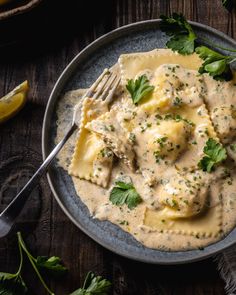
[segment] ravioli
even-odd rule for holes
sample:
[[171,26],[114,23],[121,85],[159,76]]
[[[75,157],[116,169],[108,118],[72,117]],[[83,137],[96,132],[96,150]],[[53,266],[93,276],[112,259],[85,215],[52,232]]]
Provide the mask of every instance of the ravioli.
[[86,124],[97,117],[102,113],[107,111],[107,105],[103,101],[95,100],[91,98],[85,98],[82,105],[81,116],[81,120],[79,134],[75,146],[75,148],[71,163],[69,167],[69,173],[73,176],[88,180],[104,187],[108,184],[111,171],[113,158],[113,153],[107,147],[102,140],[97,134],[92,132],[85,128]]
[[142,74],[142,71],[149,72],[148,78],[152,78],[151,77],[153,73],[160,65],[167,64],[176,64],[177,59],[178,60],[177,64],[191,70],[196,70],[202,65],[202,61],[197,54],[183,56],[169,49],[156,49],[149,52],[122,54],[119,59],[118,62],[120,66],[122,82],[123,85],[125,85],[128,79],[133,79],[137,77],[137,74]]
[[204,81],[207,93],[207,94],[204,98],[212,120],[213,124],[218,135],[221,141],[225,144],[229,144],[233,142],[236,138],[236,88],[235,81],[228,81],[230,82],[212,80],[208,75],[204,75]]
[[110,110],[110,111],[96,119],[86,124],[86,129],[96,133],[102,138],[104,142],[114,153],[118,158],[123,159],[125,163],[129,166],[131,170],[134,170],[134,157],[135,157],[131,142],[129,140],[128,134],[128,130],[122,126],[118,119],[119,113],[119,109],[116,107]]
[[222,223],[222,205],[217,205],[202,212],[200,216],[195,217],[186,219],[174,219],[167,218],[168,214],[168,208],[161,211],[152,210],[148,208],[146,210],[144,219],[143,228],[148,231],[152,230],[166,234],[192,235],[197,238],[215,237],[220,236]]

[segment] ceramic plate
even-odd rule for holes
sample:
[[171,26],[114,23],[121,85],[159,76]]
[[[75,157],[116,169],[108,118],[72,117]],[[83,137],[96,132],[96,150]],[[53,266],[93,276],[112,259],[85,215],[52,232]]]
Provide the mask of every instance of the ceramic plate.
[[[165,47],[166,37],[159,29],[160,20],[151,20],[132,24],[119,28],[101,37],[92,43],[77,55],[65,69],[58,80],[52,92],[48,102],[44,119],[42,143],[43,157],[45,158],[54,145],[54,140],[56,132],[56,111],[59,99],[61,95],[70,90],[81,88],[87,88],[98,76],[104,68],[109,67],[116,63],[119,56],[123,53],[147,51],[157,48],[161,48]],[[80,200],[76,193],[70,176],[54,161],[48,174],[48,180],[56,200],[67,215],[77,226],[93,239],[100,244],[112,251],[123,256],[139,261],[158,264],[177,264],[191,262],[203,259],[223,250],[233,244],[236,240],[236,228],[226,237],[222,240],[205,248],[204,250],[197,250],[173,252],[164,252],[148,248],[144,246],[137,241],[129,234],[125,232],[117,226],[107,221],[100,221],[91,217],[87,208]],[[211,40],[226,47],[236,47],[236,42],[222,33],[207,26],[192,22],[192,26],[199,36],[210,37]]]

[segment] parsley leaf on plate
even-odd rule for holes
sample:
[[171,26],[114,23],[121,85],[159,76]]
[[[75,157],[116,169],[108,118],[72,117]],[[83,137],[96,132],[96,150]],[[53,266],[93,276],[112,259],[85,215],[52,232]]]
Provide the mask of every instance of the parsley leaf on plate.
[[162,20],[160,26],[161,30],[171,37],[169,41],[166,43],[167,47],[173,49],[171,50],[176,51],[181,54],[186,55],[190,54],[194,52],[195,45],[195,41],[197,37],[192,28],[185,18],[182,14],[173,13],[172,16],[168,17],[163,15],[160,16],[161,20]]
[[135,188],[132,183],[127,183],[120,181],[118,181],[114,184],[116,184],[111,191],[110,196],[110,201],[115,205],[122,205],[127,204],[128,208],[131,209],[135,208],[142,200],[140,196],[137,192]]
[[154,90],[154,86],[149,85],[149,81],[146,75],[143,75],[138,78],[139,79],[134,80],[132,79],[128,80],[126,87],[130,94],[134,104],[138,103],[139,101]]
[[105,279],[104,279],[100,276],[95,276],[95,274],[91,272],[89,272],[86,277],[83,287],[78,289],[79,290],[75,290],[71,295],[108,295],[108,293],[111,287],[111,282]]
[[228,80],[232,78],[232,73],[230,69],[229,63],[234,59],[230,56],[226,56],[215,51],[205,46],[200,46],[195,49],[195,50],[204,61],[202,65],[199,70],[200,73],[207,73],[213,77],[217,79],[223,79]]
[[[176,51],[183,55],[190,54],[197,52],[204,61],[203,65],[199,68],[199,73],[207,73],[215,79],[228,81],[228,80],[232,79],[232,72],[230,66],[230,64],[236,61],[236,56],[231,55],[224,55],[212,50],[205,46],[200,46],[195,48],[196,42],[201,43],[202,41],[214,47],[219,48],[223,50],[232,52],[236,52],[236,50],[231,48],[226,48],[218,44],[216,44],[207,38],[199,37],[197,35],[193,30],[191,26],[182,14],[173,13],[172,16],[168,17],[163,15],[160,16],[161,20],[162,20],[160,26],[161,30],[171,37],[169,41],[167,41],[166,46],[174,51]],[[226,0],[222,2],[226,4],[231,2]]]
[[211,138],[209,138],[208,141],[207,141],[203,151],[204,151],[205,156],[199,161],[198,166],[204,171],[210,172],[214,169],[215,165],[221,162],[227,158],[226,149],[219,143],[215,140]]
[[59,276],[64,274],[67,272],[67,268],[65,267],[61,264],[61,260],[59,257],[55,256],[53,256],[49,258],[45,256],[38,256],[35,261],[36,266],[47,271],[49,273],[55,276]]

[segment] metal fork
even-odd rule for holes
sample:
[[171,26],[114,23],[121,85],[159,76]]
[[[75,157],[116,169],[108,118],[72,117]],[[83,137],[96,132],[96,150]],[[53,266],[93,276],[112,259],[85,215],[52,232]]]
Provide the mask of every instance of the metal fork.
[[[31,192],[38,183],[38,182],[41,177],[47,170],[52,161],[73,133],[79,126],[79,116],[80,108],[79,103],[74,109],[72,123],[69,129],[62,140],[58,143],[32,177],[10,203],[3,211],[0,215],[0,238],[6,236],[10,231],[15,222],[16,219],[22,210]],[[120,81],[120,79],[116,73],[106,69],[103,72],[94,83],[86,92],[83,97],[92,97],[95,99],[101,99],[109,104]]]

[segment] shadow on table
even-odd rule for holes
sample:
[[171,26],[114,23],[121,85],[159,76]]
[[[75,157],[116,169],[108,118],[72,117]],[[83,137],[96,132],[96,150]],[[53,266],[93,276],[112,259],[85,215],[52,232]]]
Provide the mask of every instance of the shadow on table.
[[99,26],[102,34],[112,29],[112,1],[107,0],[95,1],[89,0],[83,1],[73,0],[69,1],[43,0],[41,4],[29,13],[10,18],[10,19],[0,21],[0,61],[12,61],[21,58],[28,58],[43,54],[50,51],[54,51],[72,41],[75,37],[79,37],[87,32],[93,33],[92,26]]
[[[216,267],[211,258],[206,260],[189,264],[179,265],[173,266],[153,265],[137,262],[115,255],[114,256],[113,265],[115,266],[113,269],[113,278],[114,294],[139,295],[150,295],[179,294],[183,295],[200,294],[224,294],[223,283],[219,278],[219,276]],[[208,293],[207,286],[212,285],[212,293]],[[116,290],[116,286],[119,286],[119,290]]]

